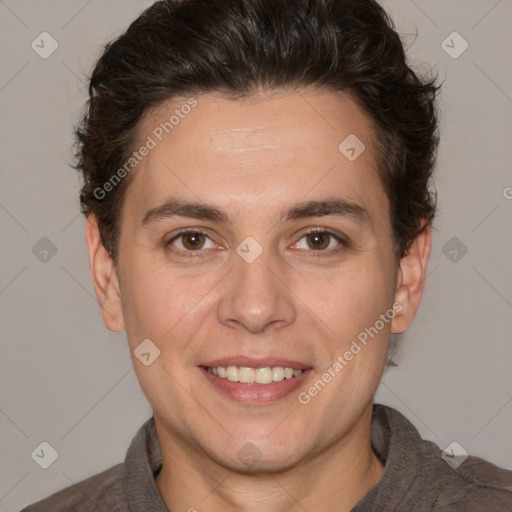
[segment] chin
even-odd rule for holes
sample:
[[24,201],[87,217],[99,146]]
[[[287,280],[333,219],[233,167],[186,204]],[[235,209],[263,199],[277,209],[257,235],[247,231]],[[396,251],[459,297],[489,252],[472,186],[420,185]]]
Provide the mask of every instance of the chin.
[[[251,475],[278,473],[284,472],[297,466],[297,463],[300,457],[296,450],[291,450],[288,446],[286,451],[277,453],[270,447],[259,447],[255,444],[251,442],[246,442],[235,452],[231,452],[227,457],[225,452],[216,454],[212,458],[220,465],[231,471],[243,474],[253,474]],[[229,449],[232,450],[232,445]]]

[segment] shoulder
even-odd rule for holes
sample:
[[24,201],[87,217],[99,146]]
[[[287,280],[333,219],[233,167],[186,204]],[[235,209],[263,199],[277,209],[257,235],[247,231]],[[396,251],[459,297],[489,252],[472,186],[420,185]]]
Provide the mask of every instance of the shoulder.
[[463,460],[451,457],[432,441],[422,439],[416,428],[408,419],[395,409],[375,403],[374,410],[374,421],[372,425],[372,444],[381,458],[387,462],[381,482],[372,495],[373,500],[394,500],[395,507],[388,510],[410,511],[415,510],[428,510],[434,512],[478,512],[482,511],[503,512],[512,511],[512,471],[506,470],[478,457],[470,456]]
[[470,456],[456,469],[444,468],[441,488],[436,500],[436,510],[442,511],[446,510],[454,511],[475,512],[486,510],[497,512],[503,512],[512,511],[512,471],[506,470],[478,457]]
[[98,474],[70,486],[44,499],[25,508],[20,512],[96,512],[100,511],[119,512],[127,512],[128,508],[124,495],[123,486],[124,464],[119,464]]

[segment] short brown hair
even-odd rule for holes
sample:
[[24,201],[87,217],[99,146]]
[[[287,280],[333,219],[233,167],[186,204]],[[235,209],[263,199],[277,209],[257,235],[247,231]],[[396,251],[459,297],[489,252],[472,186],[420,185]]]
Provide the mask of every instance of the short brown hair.
[[346,92],[356,99],[373,123],[377,137],[378,172],[389,200],[395,255],[399,258],[403,256],[424,225],[432,221],[436,207],[436,197],[429,189],[438,143],[435,97],[438,89],[435,78],[420,78],[407,64],[403,46],[391,20],[381,6],[374,0],[162,0],[152,5],[117,39],[107,44],[92,73],[86,111],[77,130],[77,168],[83,173],[84,183],[80,196],[83,213],[97,216],[103,244],[116,261],[124,192],[131,176],[124,178],[103,195],[98,193],[130,157],[139,121],[148,110],[174,97],[215,91],[235,97],[249,96],[260,89],[274,90],[307,87]]

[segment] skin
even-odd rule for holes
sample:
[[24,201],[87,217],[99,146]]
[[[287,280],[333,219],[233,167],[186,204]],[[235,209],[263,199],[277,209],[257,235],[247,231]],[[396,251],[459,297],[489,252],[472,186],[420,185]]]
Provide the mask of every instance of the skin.
[[[95,217],[89,215],[86,229],[92,275],[106,326],[114,332],[126,331],[137,379],[153,409],[164,465],[155,481],[169,510],[248,511],[350,510],[379,480],[385,468],[372,449],[370,441],[372,401],[384,368],[390,333],[402,333],[409,327],[420,304],[431,242],[428,225],[401,260],[394,259],[388,201],[375,170],[374,135],[370,120],[348,95],[305,90],[298,92],[262,93],[241,101],[215,95],[197,95],[198,104],[137,166],[125,197],[117,267],[101,243]],[[298,402],[296,392],[272,404],[253,406],[239,403],[221,395],[200,373],[197,366],[212,359],[242,354],[252,357],[280,357],[308,363],[314,369],[298,391],[305,391],[330,367],[360,333],[396,303],[401,303],[401,310],[306,406]],[[325,215],[285,222],[280,220],[282,210],[306,200],[321,200],[335,196],[357,203],[368,211],[368,222],[364,225],[346,216]],[[231,224],[185,217],[164,218],[141,226],[146,212],[172,197],[217,206],[231,218]],[[141,121],[138,132],[141,143],[187,99],[176,99],[148,113]],[[353,163],[340,153],[337,146],[352,132],[367,148]],[[145,366],[133,356],[133,350],[148,337],[162,352],[151,365]],[[236,247],[249,235],[264,249],[261,255],[250,265],[237,254]],[[314,238],[303,235],[308,227],[333,231],[349,240],[347,248],[329,236],[320,250]],[[184,227],[207,232],[199,256],[186,236],[165,245]],[[236,454],[251,442],[259,454],[249,465]]]

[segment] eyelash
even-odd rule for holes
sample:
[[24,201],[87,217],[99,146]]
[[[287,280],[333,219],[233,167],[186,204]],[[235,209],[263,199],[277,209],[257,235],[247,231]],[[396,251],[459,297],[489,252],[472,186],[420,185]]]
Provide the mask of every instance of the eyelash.
[[[349,242],[333,231],[323,228],[309,228],[306,232],[302,233],[298,241],[294,245],[296,244],[306,236],[312,234],[327,234],[336,240],[341,245],[333,250],[309,250],[313,257],[321,257],[330,256],[339,252],[349,247]],[[186,250],[187,251],[171,249],[171,244],[187,233],[191,233],[204,235],[211,240],[207,233],[200,229],[190,228],[186,228],[181,230],[172,238],[165,242],[165,247],[174,253],[186,258],[205,257],[201,254],[205,251],[200,249],[196,251]],[[180,254],[181,253],[186,253],[186,255]]]

